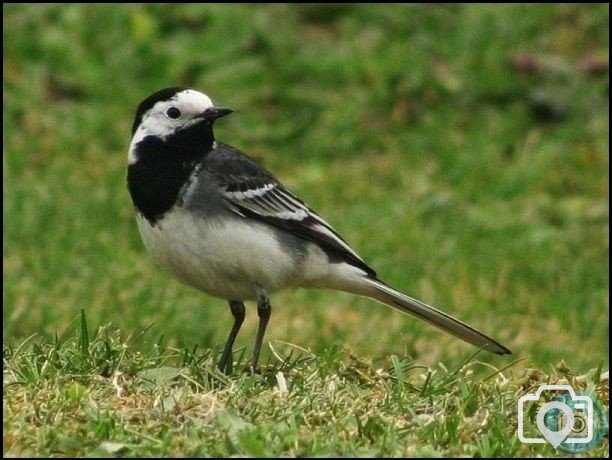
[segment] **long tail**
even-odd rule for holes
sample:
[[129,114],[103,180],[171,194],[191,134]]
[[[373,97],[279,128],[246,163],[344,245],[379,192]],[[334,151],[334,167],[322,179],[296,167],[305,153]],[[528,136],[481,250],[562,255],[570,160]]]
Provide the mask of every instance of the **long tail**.
[[364,290],[360,289],[360,293],[390,306],[404,313],[412,315],[425,321],[469,343],[492,353],[503,355],[512,353],[509,349],[463,322],[445,313],[416,299],[410,297],[394,289],[377,279],[369,277],[366,277],[369,284],[369,288]]

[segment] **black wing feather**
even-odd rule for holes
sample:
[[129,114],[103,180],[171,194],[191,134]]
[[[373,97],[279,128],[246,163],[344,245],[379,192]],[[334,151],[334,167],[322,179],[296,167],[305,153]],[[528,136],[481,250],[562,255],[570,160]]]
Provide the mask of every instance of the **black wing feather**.
[[224,144],[218,144],[216,149],[206,158],[204,166],[207,171],[217,182],[230,210],[242,216],[261,221],[317,244],[334,260],[347,262],[363,270],[370,276],[375,278],[376,274],[329,224],[303,202],[284,187],[272,174],[237,150]]

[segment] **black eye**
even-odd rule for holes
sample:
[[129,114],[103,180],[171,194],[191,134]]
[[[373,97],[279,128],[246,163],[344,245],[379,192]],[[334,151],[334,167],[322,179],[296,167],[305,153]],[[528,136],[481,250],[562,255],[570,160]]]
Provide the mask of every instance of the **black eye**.
[[173,119],[176,119],[180,117],[182,115],[181,114],[180,110],[175,107],[171,107],[167,109],[166,114],[169,117]]

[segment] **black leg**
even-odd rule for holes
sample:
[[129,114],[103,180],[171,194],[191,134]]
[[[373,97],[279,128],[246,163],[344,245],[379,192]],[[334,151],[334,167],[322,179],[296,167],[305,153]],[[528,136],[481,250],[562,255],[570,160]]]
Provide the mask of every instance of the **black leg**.
[[259,323],[252,360],[251,368],[254,372],[256,370],[259,357],[263,340],[268,322],[271,315],[271,307],[269,299],[265,291],[261,290],[258,294],[257,312],[259,317]]
[[221,371],[228,374],[232,372],[232,361],[231,357],[233,344],[244,320],[245,316],[245,307],[242,301],[230,301],[229,304],[231,312],[234,318],[234,323],[228,337],[220,360],[218,366]]

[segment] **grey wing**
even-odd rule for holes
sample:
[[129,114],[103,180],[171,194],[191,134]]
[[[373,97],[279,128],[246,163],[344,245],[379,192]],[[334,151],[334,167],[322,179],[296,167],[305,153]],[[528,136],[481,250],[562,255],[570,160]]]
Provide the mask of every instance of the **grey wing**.
[[325,251],[332,260],[347,262],[363,270],[370,276],[374,277],[377,275],[329,224],[301,200],[289,191],[266,170],[231,147],[222,145],[223,150],[219,156],[223,163],[223,174],[216,168],[208,168],[208,172],[214,176],[229,210],[240,216],[261,221],[317,244]]
[[362,269],[370,276],[377,276],[374,272],[329,224],[279,183],[265,182],[256,185],[251,181],[251,186],[245,190],[225,190],[224,195],[231,210],[239,215],[264,221],[276,227],[318,244],[333,259],[345,261]]

